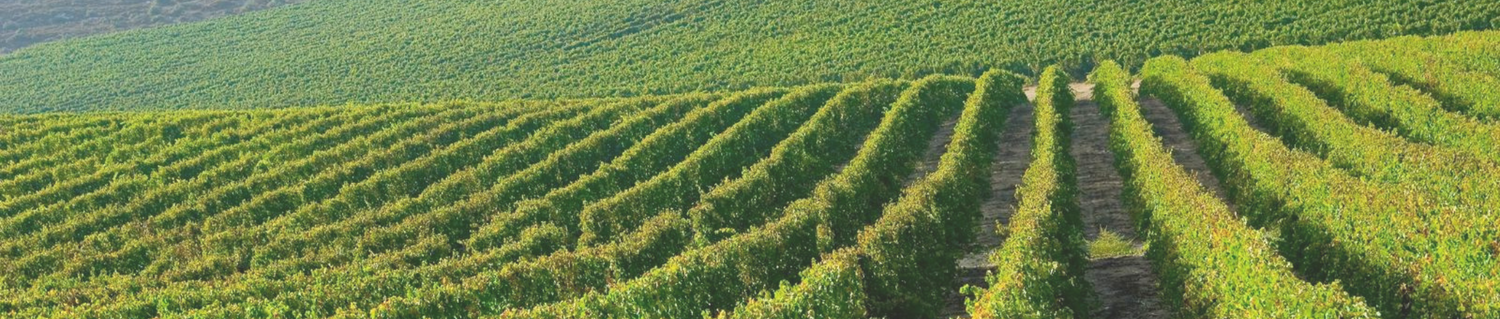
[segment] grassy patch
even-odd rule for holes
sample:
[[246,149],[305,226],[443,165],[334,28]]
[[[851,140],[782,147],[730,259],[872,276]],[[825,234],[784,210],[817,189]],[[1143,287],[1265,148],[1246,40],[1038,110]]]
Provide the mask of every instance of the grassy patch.
[[1139,256],[1143,255],[1143,249],[1136,247],[1131,240],[1127,239],[1120,235],[1106,229],[1100,229],[1100,235],[1094,240],[1088,243],[1088,248],[1089,258],[1094,260],[1120,257],[1127,256]]

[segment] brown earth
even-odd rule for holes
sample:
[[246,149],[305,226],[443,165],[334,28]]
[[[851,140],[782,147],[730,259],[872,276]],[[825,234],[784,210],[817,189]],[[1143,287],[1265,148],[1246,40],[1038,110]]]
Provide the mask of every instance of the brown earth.
[[[1069,115],[1074,125],[1070,155],[1078,162],[1079,204],[1084,221],[1086,239],[1093,240],[1104,230],[1119,234],[1140,248],[1142,244],[1132,219],[1122,200],[1123,181],[1113,165],[1113,155],[1109,148],[1109,122],[1092,99],[1092,85],[1074,84],[1072,88],[1078,101]],[[982,207],[982,226],[970,251],[960,262],[960,275],[955,281],[955,293],[951,296],[944,316],[965,317],[964,296],[957,293],[956,288],[965,285],[987,287],[984,276],[995,267],[988,260],[989,255],[998,248],[1003,240],[997,231],[998,227],[1004,227],[1017,204],[1014,193],[1029,162],[1034,119],[1032,106],[1028,104],[1014,108],[1009,116],[1000,141],[1001,145],[990,176],[993,195]],[[1161,300],[1159,282],[1150,262],[1141,255],[1092,260],[1084,276],[1094,288],[1098,303],[1091,318],[1167,318],[1174,315]],[[1200,183],[1223,199],[1223,190],[1198,153],[1196,145],[1173,113],[1154,98],[1142,97],[1140,101],[1145,118],[1152,123],[1154,132],[1171,151],[1175,161],[1197,177]],[[1034,98],[1034,88],[1027,88],[1028,97]]]
[[[1220,201],[1230,205],[1232,210],[1235,206],[1226,199],[1225,193],[1219,181],[1199,154],[1197,144],[1184,129],[1177,116],[1160,101],[1152,97],[1141,97],[1139,100],[1144,118],[1151,123],[1154,132],[1171,151],[1174,161],[1196,177],[1198,182],[1218,197]],[[1241,113],[1248,117],[1249,113]]]
[[[1093,241],[1105,230],[1118,234],[1139,249],[1142,245],[1133,220],[1122,200],[1123,180],[1114,166],[1114,157],[1109,147],[1110,123],[1092,99],[1092,85],[1076,85],[1072,88],[1078,101],[1069,115],[1074,125],[1070,154],[1077,161],[1078,198],[1084,225],[1084,235],[1087,240]],[[1084,277],[1092,286],[1099,301],[1091,318],[1169,318],[1171,313],[1161,301],[1159,281],[1149,261],[1140,255],[1091,260]]]

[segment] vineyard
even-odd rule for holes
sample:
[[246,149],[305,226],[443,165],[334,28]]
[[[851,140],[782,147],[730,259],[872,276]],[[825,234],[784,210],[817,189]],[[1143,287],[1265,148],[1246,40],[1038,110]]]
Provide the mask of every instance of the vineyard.
[[[1281,45],[1308,45],[1409,35],[1436,35],[1500,27],[1500,2],[1485,0],[1262,0],[1251,5],[1239,0],[938,0],[902,1],[830,0],[461,0],[439,1],[383,0],[93,0],[76,2],[183,3],[174,7],[192,7],[191,3],[300,3],[223,18],[36,45],[0,56],[0,112],[113,111],[274,108],[383,103],[644,96],[705,90],[726,92],[766,86],[783,87],[825,82],[849,83],[878,78],[913,80],[932,74],[977,76],[992,68],[1034,77],[1054,63],[1078,78],[1103,60],[1116,60],[1133,71],[1149,58],[1166,54],[1190,57],[1220,50],[1246,51]],[[19,24],[49,15],[16,8]],[[7,36],[6,21],[0,20],[0,40]]]
[[[1045,67],[1035,80],[999,69],[975,77],[948,75],[637,97],[361,105],[255,110],[59,113],[0,116],[0,315],[17,318],[934,318],[1095,318],[1135,311],[1190,318],[1498,318],[1500,309],[1500,170],[1500,32],[1467,32],[1438,37],[1404,37],[1327,45],[1151,58],[1134,77],[1125,65],[1103,60],[1083,79],[1075,80],[1064,66]],[[1146,293],[1122,294],[1112,272],[1141,269]],[[1118,233],[1132,250],[1106,256],[1100,246]]]

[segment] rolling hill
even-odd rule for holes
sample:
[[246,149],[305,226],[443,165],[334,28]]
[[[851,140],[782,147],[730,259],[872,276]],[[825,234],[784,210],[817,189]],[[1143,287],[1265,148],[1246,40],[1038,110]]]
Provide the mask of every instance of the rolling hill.
[[0,112],[197,109],[230,109],[397,102],[431,102],[455,99],[499,100],[521,98],[610,97],[739,90],[754,86],[787,86],[821,82],[850,82],[873,78],[913,79],[927,74],[977,74],[989,69],[1003,69],[1035,77],[1043,66],[1059,64],[1079,75],[1101,59],[1114,59],[1130,67],[1161,54],[1192,56],[1222,49],[1248,50],[1276,45],[1305,44],[1491,28],[1500,22],[1500,3],[1484,1],[1424,0],[1420,1],[1282,0],[1247,3],[1235,0],[1189,1],[1182,0],[984,1],[958,0],[891,1],[731,0],[700,1],[492,0],[479,1],[324,0],[214,20],[43,44],[0,57]]
[[197,0],[115,0],[82,2],[61,0],[46,0],[42,1],[11,1],[0,3],[0,55],[37,43],[167,24],[197,21],[302,2],[306,0],[245,0],[223,1]]

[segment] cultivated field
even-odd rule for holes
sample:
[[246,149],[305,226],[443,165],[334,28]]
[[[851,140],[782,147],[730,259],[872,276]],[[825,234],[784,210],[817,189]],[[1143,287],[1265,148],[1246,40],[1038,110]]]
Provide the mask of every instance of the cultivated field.
[[985,318],[1497,318],[1500,310],[1500,152],[1500,32],[1466,32],[1442,37],[1393,39],[1149,59],[1135,76],[1118,64],[1104,60],[1084,78],[1072,79],[1062,67],[1045,67],[1034,80],[996,69],[977,77],[933,75],[914,80],[873,80],[719,92],[611,98],[363,105],[256,110],[54,113],[0,117],[0,314],[18,318],[299,318],[303,317],[454,318],[920,318],[962,316]]
[[[1410,35],[1435,35],[1500,27],[1500,0],[1261,0],[1253,3],[1237,0],[936,0],[905,1],[817,0],[317,0],[225,18],[41,44],[0,57],[0,112],[95,111],[279,108],[346,104],[437,102],[454,99],[489,100],[619,97],[683,93],[697,90],[736,91],[759,86],[786,87],[825,82],[850,83],[879,78],[915,79],[934,74],[977,76],[991,68],[1036,78],[1046,66],[1057,64],[1079,78],[1103,60],[1115,60],[1134,71],[1147,59],[1162,55],[1192,56],[1222,50],[1247,51],[1280,45],[1306,45]],[[98,2],[145,0],[93,0],[73,2],[99,8]],[[244,0],[183,0],[171,2],[255,2]]]

